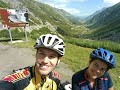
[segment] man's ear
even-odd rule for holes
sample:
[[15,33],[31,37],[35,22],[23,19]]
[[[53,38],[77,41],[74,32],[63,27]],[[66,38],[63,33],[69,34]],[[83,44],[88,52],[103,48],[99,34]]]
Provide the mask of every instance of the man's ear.
[[59,64],[61,57],[58,57],[58,61],[57,64]]
[[60,61],[60,58],[57,63],[58,65]]

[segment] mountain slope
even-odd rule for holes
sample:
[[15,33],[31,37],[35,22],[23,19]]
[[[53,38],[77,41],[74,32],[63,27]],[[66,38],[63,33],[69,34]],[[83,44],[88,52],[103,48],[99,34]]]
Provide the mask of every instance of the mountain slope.
[[34,13],[35,17],[37,17],[42,20],[42,22],[48,21],[49,22],[52,24],[58,24],[63,23],[61,24],[70,23],[68,19],[64,17],[63,17],[56,12],[53,7],[49,6],[49,5],[38,2],[31,0],[18,0],[21,2],[28,8],[30,12]]
[[81,18],[78,18],[63,10],[64,9],[59,9],[55,8],[59,14],[65,17],[71,22],[74,24],[81,24],[80,19]]
[[115,21],[119,19],[120,19],[120,3],[117,3],[117,4],[111,7],[107,8],[100,13],[96,15],[91,19],[86,22],[89,26],[91,28],[100,28],[102,26],[106,25],[108,23],[114,22]]
[[82,31],[83,32],[84,31],[84,27],[82,25],[78,26],[76,26],[80,24],[79,19],[78,21],[75,17],[63,10],[54,8],[46,4],[39,2],[38,2],[34,0],[1,0],[4,1],[6,3],[10,4],[11,8],[18,9],[26,9],[28,11],[29,15],[29,22],[30,26],[36,25],[40,27],[46,27],[51,30],[49,31],[54,31],[56,34],[56,32],[62,34],[60,35],[76,36],[80,35]]
[[87,23],[89,24],[89,20],[90,20],[96,15],[100,13],[107,8],[102,8],[102,9],[95,12],[91,15],[85,18],[84,17],[84,21],[88,21],[84,23],[88,24]]
[[91,33],[91,34],[92,38],[91,36],[92,39],[105,40],[109,40],[115,42],[119,42],[120,44],[120,19],[119,19],[115,21],[111,23],[110,23],[103,27],[99,29],[98,29]]
[[52,7],[46,4],[44,4],[40,2],[38,2],[34,0],[1,0],[5,3],[10,4],[11,8],[20,9],[26,9],[28,10],[30,14],[30,18],[34,23],[39,24],[42,22],[45,23],[46,21],[52,24],[67,24],[71,23],[67,18],[61,15]]
[[84,37],[93,39],[102,40],[109,40],[115,42],[120,42],[120,3],[117,3],[117,4],[108,8],[107,8],[100,13],[96,15],[91,19],[86,22],[86,23],[88,27],[91,31],[93,33],[86,35],[82,36]]

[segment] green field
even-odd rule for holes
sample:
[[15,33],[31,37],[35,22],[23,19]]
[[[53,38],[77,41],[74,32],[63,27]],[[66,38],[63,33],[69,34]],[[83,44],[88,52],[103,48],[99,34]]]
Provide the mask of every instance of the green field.
[[[78,38],[66,37],[64,36],[63,38],[65,42],[66,46],[66,51],[65,55],[62,59],[62,62],[66,63],[72,71],[76,72],[84,68],[88,65],[89,57],[90,52],[94,49],[100,47],[106,48],[107,49],[114,53],[117,63],[117,65],[115,69],[109,70],[111,77],[112,77],[114,86],[116,90],[120,90],[120,84],[119,86],[120,81],[120,77],[119,79],[120,73],[120,63],[119,65],[120,61],[120,44],[118,43],[116,43],[108,41],[95,41]],[[40,30],[41,32],[35,31],[30,34],[28,34],[29,36],[29,41],[27,42],[19,43],[9,44],[10,45],[14,45],[16,47],[25,47],[33,49],[33,46],[35,42],[36,37],[39,37],[37,36],[43,34],[44,31],[44,35],[46,33],[50,33],[49,31],[43,30],[42,32],[42,29]],[[7,36],[9,36],[5,34],[8,32],[4,33],[6,32],[2,33],[1,34],[2,39],[9,38],[7,37],[2,37],[2,35]],[[23,37],[23,34],[19,33],[18,32],[19,36]],[[19,37],[13,36],[16,38],[21,38]],[[9,43],[4,42],[4,44],[8,44]],[[37,34],[35,33],[37,32]]]

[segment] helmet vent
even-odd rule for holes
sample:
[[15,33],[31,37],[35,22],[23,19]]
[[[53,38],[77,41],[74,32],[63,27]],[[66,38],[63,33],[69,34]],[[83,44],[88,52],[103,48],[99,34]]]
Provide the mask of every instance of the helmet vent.
[[52,37],[49,37],[47,43],[48,45],[50,42]]
[[44,42],[45,36],[43,36],[42,40],[43,39]]
[[111,61],[113,57],[111,54],[109,60]]
[[63,48],[59,48],[60,51],[63,51]]
[[62,42],[58,45],[63,45],[63,42]]
[[102,56],[101,52],[99,50],[98,52],[99,56]]
[[95,51],[93,51],[93,54],[95,54]]
[[53,43],[54,44],[60,40],[56,39],[55,39]]
[[108,54],[104,51],[103,57],[105,58],[107,55]]

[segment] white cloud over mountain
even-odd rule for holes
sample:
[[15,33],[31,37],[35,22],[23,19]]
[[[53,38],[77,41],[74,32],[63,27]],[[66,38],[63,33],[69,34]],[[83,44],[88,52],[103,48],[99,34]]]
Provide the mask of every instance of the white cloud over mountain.
[[104,0],[104,3],[108,5],[113,5],[119,2],[120,2],[120,0]]

